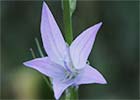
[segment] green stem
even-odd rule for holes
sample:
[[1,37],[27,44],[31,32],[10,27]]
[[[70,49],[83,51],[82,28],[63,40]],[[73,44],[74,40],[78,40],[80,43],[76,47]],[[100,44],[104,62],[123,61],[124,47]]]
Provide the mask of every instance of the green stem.
[[[41,47],[37,38],[35,38],[35,40],[37,47],[39,53],[41,57],[44,57],[44,55],[41,49]],[[43,75],[42,76],[46,83],[50,88],[51,89],[52,89],[51,80],[50,78],[46,77]]]
[[63,0],[63,11],[64,9],[63,14],[64,27],[65,37],[66,41],[69,45],[71,43],[73,39],[72,26],[72,18],[70,17],[72,17],[70,13],[70,4],[69,0]]
[[35,38],[35,40],[39,53],[41,57],[44,57],[44,55],[41,49],[39,42],[37,38]]
[[65,93],[66,97],[65,95],[65,100],[78,100],[78,87],[72,86],[68,88]]
[[[71,44],[71,43],[73,39],[72,24],[72,16],[70,10],[70,1],[68,0],[63,0],[63,14],[64,28],[66,42],[69,44]],[[68,88],[65,92],[65,100],[77,100],[78,98],[78,87],[74,87],[72,86]]]
[[36,58],[35,54],[32,48],[30,48],[30,51],[33,58]]

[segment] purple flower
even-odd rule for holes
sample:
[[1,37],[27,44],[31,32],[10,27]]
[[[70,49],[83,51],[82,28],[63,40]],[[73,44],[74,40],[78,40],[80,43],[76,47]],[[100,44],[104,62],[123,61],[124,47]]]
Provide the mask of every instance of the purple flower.
[[68,46],[66,42],[64,40],[60,30],[51,12],[45,2],[44,1],[42,10],[41,27],[41,34],[43,42],[43,45],[45,50],[48,55],[48,57],[41,58],[37,58],[30,61],[24,62],[24,66],[25,65],[32,68],[37,70],[43,74],[50,77],[52,80],[53,87],[54,93],[56,99],[59,99],[62,94],[66,88],[67,89],[70,86],[84,84],[89,84],[94,83],[105,84],[107,83],[103,76],[94,68],[87,64],[87,60],[90,53],[95,40],[96,34],[102,24],[101,22],[89,28],[84,31],[74,40],[70,46]]

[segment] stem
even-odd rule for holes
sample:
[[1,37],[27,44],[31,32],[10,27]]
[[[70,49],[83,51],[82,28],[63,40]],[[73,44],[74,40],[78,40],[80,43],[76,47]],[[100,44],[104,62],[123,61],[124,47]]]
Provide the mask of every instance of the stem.
[[63,9],[64,7],[63,16],[64,26],[65,38],[67,43],[70,44],[71,43],[73,39],[72,28],[72,17],[71,19],[72,16],[70,14],[70,5],[69,0],[63,0]]
[[41,49],[39,42],[37,38],[35,38],[35,40],[39,53],[41,57],[44,57],[44,55]]
[[67,100],[78,100],[78,85],[77,87],[73,86],[72,86],[68,88],[65,93],[66,97],[64,98]]
[[[37,47],[39,53],[41,57],[44,57],[44,55],[41,49],[41,47],[37,38],[35,38],[35,40]],[[50,78],[46,77],[43,75],[42,76],[46,83],[50,88],[51,89],[52,89],[51,80]]]
[[[64,0],[62,1],[63,3],[63,14],[64,28],[66,42],[69,44],[71,44],[71,43],[73,39],[72,24],[72,16],[70,12],[70,1],[68,0]],[[75,100],[73,99],[77,100],[78,98],[78,87],[72,86],[68,88],[65,92],[65,100]]]
[[36,58],[35,54],[32,48],[30,48],[30,51],[33,58]]

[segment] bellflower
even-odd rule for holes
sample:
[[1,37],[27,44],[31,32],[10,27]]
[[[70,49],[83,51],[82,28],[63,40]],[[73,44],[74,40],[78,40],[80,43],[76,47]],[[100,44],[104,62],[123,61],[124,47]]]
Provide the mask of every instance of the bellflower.
[[52,83],[55,97],[58,100],[64,91],[66,89],[70,86],[77,86],[81,84],[88,84],[95,83],[104,84],[108,83],[106,81],[99,71],[87,64],[87,60],[90,53],[95,40],[96,34],[102,24],[101,22],[89,28],[84,31],[72,42],[70,46],[65,42],[60,30],[51,12],[45,2],[44,1],[42,9],[41,26],[41,35],[43,43],[44,48],[46,52],[48,55],[47,57],[39,58],[34,59],[23,63],[25,65],[36,70],[49,77],[52,79]]

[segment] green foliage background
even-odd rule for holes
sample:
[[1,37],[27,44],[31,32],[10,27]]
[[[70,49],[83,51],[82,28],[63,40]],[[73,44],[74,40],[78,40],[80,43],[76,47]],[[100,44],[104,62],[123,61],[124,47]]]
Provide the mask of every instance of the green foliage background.
[[[118,1],[106,0],[108,1],[88,0],[90,1],[79,0],[77,3],[77,7],[74,13],[73,18],[73,27],[74,37],[78,36],[82,31],[90,26],[102,21],[103,25],[98,34],[93,48],[89,58],[91,65],[98,69],[105,77],[109,83],[106,85],[93,84],[91,85],[81,85],[79,91],[80,99],[139,99],[139,89],[139,2],[127,0],[123,1]],[[49,90],[41,76],[38,72],[25,67],[21,64],[25,61],[32,59],[29,48],[33,48],[36,52],[37,56],[39,57],[35,43],[34,38],[37,37],[42,45],[40,34],[40,18],[42,5],[42,1],[15,1],[1,1],[1,15],[0,13],[1,21],[1,70],[1,75],[0,79],[1,87],[0,86],[1,93],[0,98],[3,99],[41,99],[53,99],[53,92]],[[63,32],[63,19],[61,6],[61,2],[57,0],[53,0],[47,2],[61,29]]]

